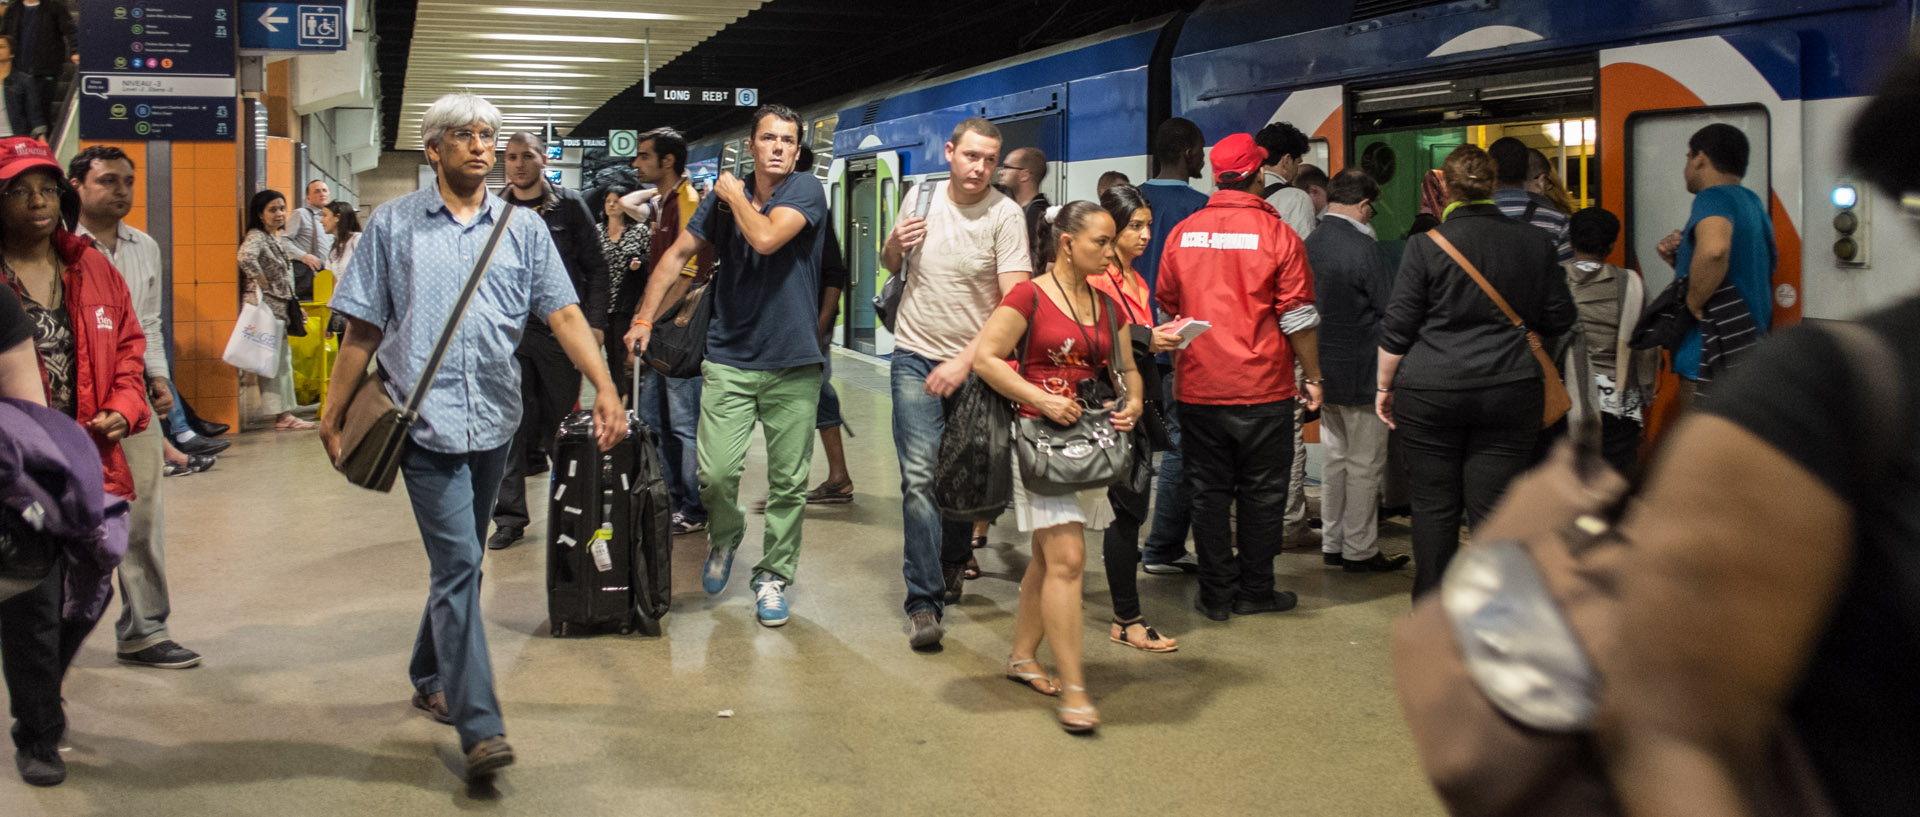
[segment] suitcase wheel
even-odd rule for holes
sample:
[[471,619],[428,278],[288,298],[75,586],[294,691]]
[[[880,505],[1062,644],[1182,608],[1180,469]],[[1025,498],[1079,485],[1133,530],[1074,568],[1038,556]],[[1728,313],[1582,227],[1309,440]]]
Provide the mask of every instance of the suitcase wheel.
[[566,630],[564,623],[555,623],[551,625],[550,632],[553,637],[564,637]]
[[621,625],[618,631],[620,635],[628,635],[632,633],[634,629],[633,625],[629,623]]

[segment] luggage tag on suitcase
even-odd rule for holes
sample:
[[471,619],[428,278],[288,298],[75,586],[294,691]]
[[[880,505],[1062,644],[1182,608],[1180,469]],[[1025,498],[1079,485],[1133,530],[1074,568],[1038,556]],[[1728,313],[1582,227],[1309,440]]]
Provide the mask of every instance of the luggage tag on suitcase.
[[589,548],[596,567],[599,572],[610,572],[612,568],[610,552],[610,543],[613,533],[611,523],[603,525],[595,531],[592,543]]

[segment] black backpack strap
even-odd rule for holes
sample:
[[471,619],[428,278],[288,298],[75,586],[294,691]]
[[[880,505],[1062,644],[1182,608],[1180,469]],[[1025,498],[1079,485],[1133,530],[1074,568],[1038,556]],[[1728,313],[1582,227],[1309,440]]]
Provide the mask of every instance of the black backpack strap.
[[1539,206],[1537,201],[1529,199],[1520,221],[1530,224],[1532,223],[1532,219]]
[[1290,185],[1284,182],[1276,182],[1268,185],[1263,189],[1262,198],[1269,198],[1278,191],[1284,189]]

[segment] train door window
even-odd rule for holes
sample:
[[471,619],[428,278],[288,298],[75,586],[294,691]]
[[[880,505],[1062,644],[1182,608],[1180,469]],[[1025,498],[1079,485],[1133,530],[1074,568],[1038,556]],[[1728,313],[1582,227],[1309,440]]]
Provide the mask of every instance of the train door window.
[[738,146],[732,142],[723,143],[719,168],[719,172],[731,172],[738,166],[738,162],[740,150]]
[[1314,138],[1309,141],[1309,148],[1302,160],[1305,164],[1313,165],[1327,173],[1330,177],[1336,173],[1338,169],[1331,167],[1329,140],[1322,138]]
[[828,179],[833,158],[833,139],[837,124],[838,115],[834,114],[813,121],[809,132],[809,144],[815,155],[814,174],[824,182]]
[[1686,227],[1694,198],[1686,189],[1682,171],[1687,158],[1689,138],[1707,124],[1726,123],[1739,129],[1749,138],[1750,162],[1742,184],[1768,203],[1770,195],[1770,120],[1766,108],[1755,105],[1641,113],[1630,116],[1626,125],[1628,193],[1626,209],[1630,262],[1638,262],[1650,292],[1663,288],[1675,277],[1675,270],[1659,257],[1657,244],[1674,231]]
[[1037,148],[1047,156],[1049,167],[1047,177],[1041,181],[1040,192],[1052,203],[1064,203],[1066,196],[1064,164],[1064,143],[1062,137],[1062,117],[1058,112],[1048,114],[996,121],[996,125],[1002,132],[1001,162],[1015,150],[1028,147]]

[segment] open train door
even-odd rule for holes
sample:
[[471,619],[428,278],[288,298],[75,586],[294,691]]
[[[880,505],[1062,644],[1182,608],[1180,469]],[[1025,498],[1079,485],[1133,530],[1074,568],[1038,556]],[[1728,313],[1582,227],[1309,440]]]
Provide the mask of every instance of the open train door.
[[838,200],[839,226],[851,274],[841,333],[842,343],[853,350],[870,355],[890,354],[894,345],[892,335],[879,325],[871,300],[879,287],[892,273],[881,268],[881,250],[893,224],[900,195],[900,157],[894,150],[835,159],[833,167],[834,190],[843,191],[844,198]]
[[[1686,225],[1693,201],[1682,178],[1689,137],[1701,127],[1716,122],[1737,126],[1748,138],[1752,156],[1743,183],[1768,206],[1778,257],[1773,279],[1772,323],[1775,330],[1798,323],[1802,314],[1802,251],[1797,209],[1801,200],[1802,115],[1798,40],[1788,32],[1763,32],[1735,37],[1713,36],[1600,51],[1600,147],[1602,187],[1609,192],[1609,209],[1622,216],[1625,232],[1610,261],[1642,272],[1649,294],[1664,288],[1677,274],[1655,251],[1659,240]],[[1659,400],[1646,420],[1649,442],[1673,419],[1676,378],[1669,373],[1662,377]]]

